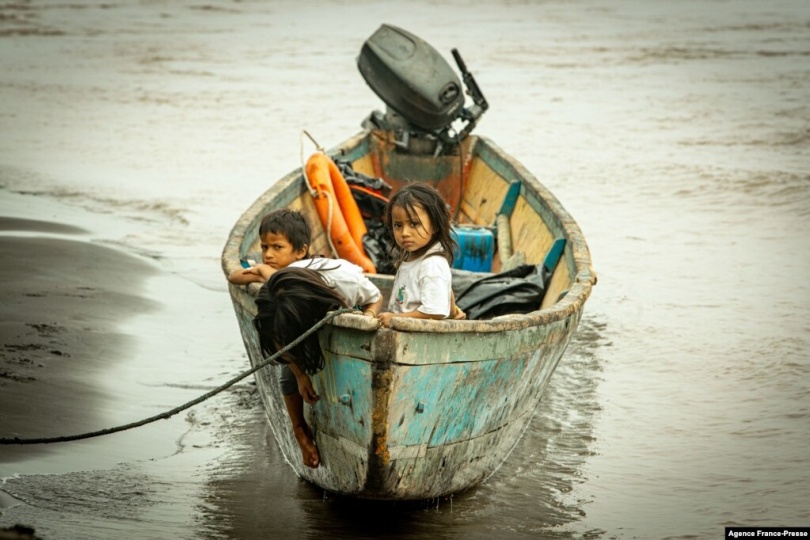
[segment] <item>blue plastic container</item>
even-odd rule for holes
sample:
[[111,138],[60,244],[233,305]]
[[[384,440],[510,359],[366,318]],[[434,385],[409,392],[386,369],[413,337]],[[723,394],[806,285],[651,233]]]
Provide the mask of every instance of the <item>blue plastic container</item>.
[[459,245],[459,250],[455,254],[453,268],[479,272],[491,272],[494,254],[494,234],[490,229],[482,227],[464,226],[453,226],[453,232]]

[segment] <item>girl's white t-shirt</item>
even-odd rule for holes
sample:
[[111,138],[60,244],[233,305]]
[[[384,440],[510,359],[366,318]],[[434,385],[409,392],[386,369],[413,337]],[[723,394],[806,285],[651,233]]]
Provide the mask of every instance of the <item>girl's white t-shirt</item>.
[[361,267],[343,259],[334,259],[317,257],[310,259],[305,259],[293,262],[288,266],[302,268],[307,268],[319,272],[329,286],[333,288],[345,299],[350,306],[363,306],[377,301],[381,294],[378,288],[365,276]]
[[388,309],[393,313],[402,313],[416,311],[431,315],[449,316],[451,303],[451,273],[449,264],[445,257],[433,253],[442,253],[441,244],[437,242],[421,258],[401,263],[395,278]]

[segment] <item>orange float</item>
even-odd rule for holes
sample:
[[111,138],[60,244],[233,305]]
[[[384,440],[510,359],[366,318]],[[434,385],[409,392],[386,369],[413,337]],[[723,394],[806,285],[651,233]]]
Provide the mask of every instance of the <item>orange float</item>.
[[[356,202],[346,181],[331,158],[321,152],[311,155],[305,166],[306,176],[314,193],[313,200],[324,228],[329,235],[339,256],[361,267],[368,273],[376,273],[375,266],[365,253],[362,242],[367,230]],[[330,221],[330,203],[331,207],[331,224]]]

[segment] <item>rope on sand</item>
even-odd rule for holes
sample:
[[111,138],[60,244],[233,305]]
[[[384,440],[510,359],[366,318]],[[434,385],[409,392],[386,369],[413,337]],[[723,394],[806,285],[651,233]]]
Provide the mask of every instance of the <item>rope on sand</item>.
[[331,312],[296,339],[256,366],[240,374],[224,384],[193,400],[170,410],[142,420],[119,426],[75,435],[44,438],[32,438],[28,439],[14,438],[0,438],[0,445],[18,445],[43,444],[81,440],[119,432],[139,427],[163,419],[167,419],[183,411],[208,399],[232,386],[241,380],[272,363],[279,357],[300,343],[308,336],[340,314],[355,311],[350,308],[342,308]]

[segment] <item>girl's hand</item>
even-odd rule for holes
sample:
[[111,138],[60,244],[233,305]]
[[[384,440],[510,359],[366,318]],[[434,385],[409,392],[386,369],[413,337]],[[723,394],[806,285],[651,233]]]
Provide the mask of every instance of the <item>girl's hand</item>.
[[305,402],[312,404],[316,403],[320,398],[315,391],[310,378],[308,375],[302,373],[300,376],[296,374],[299,392]]
[[389,312],[383,312],[378,315],[378,319],[380,323],[380,326],[386,328],[390,328],[391,320],[396,314]]
[[455,320],[465,320],[467,316],[465,312],[458,307],[455,300],[455,293],[451,291],[451,307],[450,311],[449,318]]

